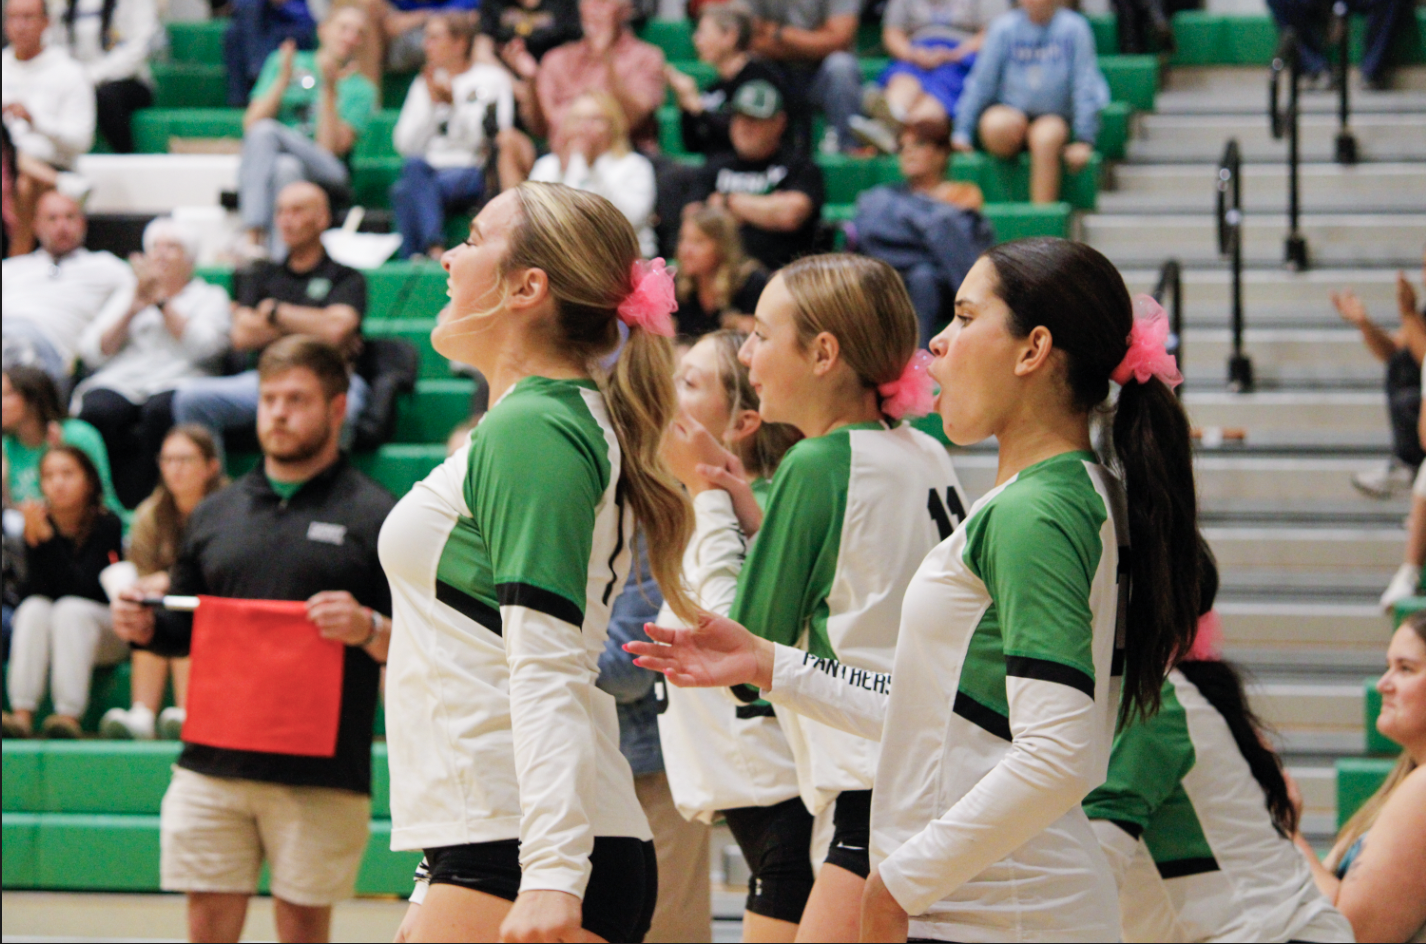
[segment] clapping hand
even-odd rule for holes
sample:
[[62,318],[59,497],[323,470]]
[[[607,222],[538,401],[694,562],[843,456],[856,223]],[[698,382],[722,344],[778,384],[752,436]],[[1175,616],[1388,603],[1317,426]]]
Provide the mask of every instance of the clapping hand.
[[513,72],[522,79],[529,80],[533,79],[538,71],[538,62],[528,50],[523,38],[515,37],[500,50],[500,57]]
[[694,114],[699,114],[704,110],[697,81],[691,76],[670,65],[666,65],[664,71],[665,79],[674,92],[681,110]]

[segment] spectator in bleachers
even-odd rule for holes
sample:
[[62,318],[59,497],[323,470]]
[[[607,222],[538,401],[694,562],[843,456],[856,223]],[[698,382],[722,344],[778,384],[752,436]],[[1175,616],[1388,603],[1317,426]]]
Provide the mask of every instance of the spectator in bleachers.
[[[1302,73],[1307,77],[1308,88],[1327,89],[1333,85],[1331,68],[1326,51],[1328,26],[1333,4],[1322,0],[1267,0],[1267,5],[1280,29],[1292,28],[1296,32]],[[1363,80],[1369,89],[1384,89],[1389,87],[1389,55],[1392,42],[1411,6],[1406,0],[1345,0],[1348,11],[1366,15],[1366,24],[1360,67]]]
[[[535,94],[529,98],[530,112],[522,116],[529,132],[548,136],[550,149],[560,154],[564,148],[565,113],[579,97],[588,92],[605,92],[613,96],[622,108],[632,142],[642,150],[656,150],[657,127],[653,116],[665,96],[664,55],[659,48],[636,38],[628,25],[632,10],[629,0],[579,0],[579,15],[583,38],[549,51],[540,62],[537,74],[519,75],[534,84]],[[527,178],[537,156],[532,140],[513,128],[501,134],[501,180],[516,183]]]
[[1175,41],[1171,22],[1163,0],[1111,0],[1110,5],[1116,17],[1119,52],[1126,54],[1143,54],[1156,51],[1173,52],[1175,48]]
[[788,139],[788,117],[781,93],[770,82],[756,81],[743,85],[733,100],[730,130],[734,152],[711,158],[702,170],[699,190],[705,205],[725,209],[739,221],[741,238],[748,254],[772,271],[814,248],[816,230],[824,198],[824,182],[820,168]]
[[855,230],[859,251],[894,266],[903,279],[918,317],[921,345],[925,347],[949,318],[948,309],[962,280],[983,251],[994,243],[993,232],[979,212],[985,202],[979,186],[945,179],[951,156],[948,128],[944,120],[908,126],[899,138],[899,166],[905,182],[872,188],[858,196]]
[[126,154],[135,151],[131,123],[133,113],[153,104],[153,81],[147,58],[154,52],[160,29],[155,0],[64,0],[63,12],[51,26],[50,45],[66,49],[83,67],[95,91],[98,128],[116,153]]
[[725,209],[705,206],[689,212],[682,221],[677,248],[677,276],[678,308],[675,317],[680,338],[692,340],[719,329],[750,330],[752,317],[759,299],[770,278],[769,272],[762,264],[746,255],[739,231],[739,220]]
[[290,41],[300,50],[311,50],[317,47],[317,25],[305,0],[232,0],[229,24],[224,34],[224,61],[227,72],[227,103],[229,107],[246,107],[252,90],[266,62],[284,43]]
[[1099,128],[1101,110],[1109,101],[1108,85],[1098,68],[1095,42],[1089,22],[1079,13],[1060,7],[1059,0],[1021,0],[1020,6],[993,21],[966,82],[955,113],[953,143],[957,150],[970,151],[975,133],[986,150],[1000,158],[1013,158],[1028,148],[1031,161],[1030,197],[1034,203],[1054,202],[1060,195],[1061,161],[1073,173],[1088,164]]
[[474,57],[477,62],[502,67],[511,74],[515,98],[521,115],[529,116],[539,107],[534,101],[534,79],[545,53],[563,44],[577,41],[582,37],[577,0],[483,0],[480,7],[481,29],[475,40]]
[[864,124],[868,119],[854,117],[852,126],[870,130],[860,135],[883,151],[894,150],[895,132],[910,124],[949,124],[989,22],[1008,8],[1006,0],[890,0],[884,13],[882,37],[885,48],[895,60],[883,73],[868,97],[868,112],[883,125],[879,128]]
[[475,23],[465,15],[441,14],[428,20],[425,27],[426,66],[410,87],[393,134],[395,148],[405,159],[401,176],[391,190],[392,204],[403,240],[401,254],[403,258],[429,253],[436,260],[445,249],[444,229],[447,213],[469,210],[485,196],[487,167],[492,143],[486,136],[486,121],[493,111],[494,127],[504,129],[513,126],[514,103],[509,74],[497,65],[470,62]]
[[648,158],[632,149],[622,107],[610,93],[590,92],[578,97],[564,113],[557,150],[538,159],[532,168],[530,181],[558,183],[597,194],[610,201],[625,215],[637,233],[642,255],[652,257],[657,249],[651,222],[656,193],[654,169]]
[[[361,324],[366,308],[366,282],[361,273],[328,257],[319,237],[331,222],[327,194],[313,183],[299,182],[287,185],[278,196],[276,226],[288,250],[284,262],[259,261],[238,279],[230,339],[233,349],[256,356],[275,341],[294,334],[315,336],[341,351],[350,366],[362,348]],[[221,444],[225,429],[251,426],[258,414],[259,374],[254,368],[232,376],[192,379],[180,383],[173,398],[172,413],[177,424],[196,423],[213,431]],[[348,409],[348,428],[365,407],[369,385],[354,372],[343,399]]]
[[130,259],[138,284],[127,307],[110,309],[90,324],[79,340],[79,354],[93,372],[76,388],[74,399],[79,417],[100,431],[111,459],[117,494],[126,507],[134,507],[155,488],[159,472],[154,460],[169,424],[168,409],[150,399],[174,388],[183,380],[215,374],[228,344],[231,305],[227,291],[193,276],[199,241],[194,233],[169,217],[158,217],[149,223],[143,234],[144,253]]
[[368,26],[367,16],[356,6],[338,6],[331,9],[319,28],[319,47],[315,53],[299,52],[290,39],[270,55],[257,82],[243,120],[244,136],[239,178],[239,205],[248,237],[244,252],[258,257],[265,251],[279,257],[284,248],[271,230],[276,196],[288,183],[305,179],[327,189],[347,187],[350,177],[346,161],[376,111],[377,88],[353,67]]
[[842,151],[853,151],[858,146],[850,126],[850,119],[860,111],[862,100],[862,82],[860,68],[854,50],[861,5],[860,0],[751,0],[749,5],[756,19],[752,43],[753,51],[784,66],[794,100],[809,102],[823,111]]
[[[1423,569],[1426,565],[1426,463],[1418,471],[1411,490],[1411,505],[1406,524],[1406,538],[1402,563],[1379,599],[1379,605],[1384,612],[1390,613],[1398,602],[1420,593]],[[1418,414],[1417,434],[1419,443],[1426,448],[1426,411]],[[1426,393],[1426,382],[1422,390]]]
[[421,70],[426,63],[425,42],[425,27],[433,17],[443,14],[454,14],[468,19],[473,29],[478,16],[479,0],[362,0],[372,27],[370,40],[362,46],[357,56],[361,70],[379,90],[384,72],[407,73]]
[[120,663],[129,650],[116,634],[98,573],[119,559],[122,549],[122,527],[118,518],[104,508],[100,477],[87,453],[73,445],[61,444],[48,447],[40,463],[40,482],[43,498],[22,501],[26,563],[24,598],[12,617],[13,633],[7,683],[12,712],[4,718],[4,737],[28,737],[34,733],[34,717],[48,686],[55,712],[44,721],[41,732],[45,737],[76,738],[81,735],[80,720],[88,705],[93,666]]
[[66,416],[53,380],[36,367],[18,365],[5,368],[0,383],[0,396],[5,466],[5,493],[10,501],[16,504],[41,498],[40,462],[47,449],[62,444],[75,446],[86,454],[97,470],[105,505],[119,515],[124,509],[113,490],[107,451],[100,433],[86,421]]
[[[1385,385],[1392,440],[1392,456],[1383,466],[1353,474],[1351,480],[1354,486],[1368,497],[1386,500],[1410,488],[1416,473],[1426,455],[1417,433],[1422,407],[1423,360],[1426,356],[1426,311],[1417,311],[1415,291],[1403,273],[1398,273],[1396,294],[1400,326],[1396,331],[1387,331],[1373,322],[1364,304],[1351,290],[1331,294],[1331,300],[1342,319],[1360,331],[1364,344],[1376,359],[1385,365]],[[1426,277],[1426,260],[1423,260],[1423,277]]]
[[16,152],[7,126],[0,122],[0,225],[0,259],[6,258],[10,255],[11,235],[16,222],[15,201],[15,185],[18,174],[16,166]]
[[681,111],[681,130],[684,149],[690,153],[712,154],[730,151],[732,146],[729,134],[732,98],[743,84],[758,79],[773,83],[786,97],[787,89],[782,71],[774,65],[750,53],[754,21],[746,10],[736,4],[723,4],[706,8],[699,17],[693,40],[699,59],[716,69],[717,79],[705,90],[700,91],[696,80],[671,65],[666,67],[665,76],[676,97]]
[[[333,904],[351,897],[369,835],[373,729],[380,671],[390,642],[390,590],[376,554],[379,530],[394,503],[391,495],[344,460],[339,447],[348,374],[342,352],[311,337],[292,336],[278,341],[262,354],[258,434],[265,458],[250,473],[195,508],[172,572],[170,592],[252,600],[306,601],[306,616],[324,638],[342,643],[339,722],[332,756],[310,756],[185,744],[161,806],[161,888],[187,893],[188,929],[193,941],[237,941],[264,862],[269,865],[278,937],[286,941],[328,941]],[[192,638],[192,615],[142,607],[142,591],[131,587],[113,609],[117,634],[162,656],[188,655]]]
[[3,306],[3,365],[30,364],[47,371],[61,391],[67,391],[82,336],[92,323],[127,309],[135,288],[135,277],[129,266],[108,251],[91,252],[84,247],[88,224],[79,203],[55,190],[42,194],[36,211],[35,232],[42,248],[24,255],[12,257],[0,264],[0,302]]
[[14,184],[14,218],[10,247],[11,255],[30,253],[35,243],[34,222],[42,194],[56,187],[78,199],[88,193],[88,183],[72,171],[78,156],[91,149],[96,122],[94,92],[84,68],[62,48],[45,45],[44,37],[50,21],[43,0],[10,0],[5,4],[4,25],[8,45],[0,54],[0,113],[16,152],[16,178]]
[[1402,746],[1399,760],[1378,791],[1359,808],[1339,831],[1336,841],[1323,862],[1302,836],[1295,837],[1322,892],[1351,923],[1357,941],[1416,942],[1426,940],[1426,767],[1426,626],[1426,612],[1413,613],[1393,634],[1387,652],[1387,670],[1376,684],[1383,703],[1375,724],[1379,732]]
[[[176,563],[189,517],[202,500],[227,485],[214,438],[204,427],[190,425],[172,428],[163,441],[158,460],[161,476],[158,486],[136,509],[130,533],[127,557],[139,575],[136,586],[143,594],[158,596],[168,593],[171,580],[169,570]],[[189,666],[188,658],[167,658],[145,650],[134,650],[131,660],[131,708],[110,708],[99,722],[102,737],[121,739],[177,739],[184,720]],[[159,711],[171,669],[175,705]]]

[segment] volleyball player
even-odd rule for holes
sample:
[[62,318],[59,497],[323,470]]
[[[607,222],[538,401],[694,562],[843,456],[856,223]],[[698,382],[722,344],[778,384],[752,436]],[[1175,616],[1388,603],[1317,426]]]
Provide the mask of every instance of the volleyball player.
[[[884,759],[877,772],[872,815],[872,862],[861,909],[862,940],[1111,940],[1120,935],[1116,887],[1080,802],[1105,779],[1117,713],[1129,719],[1157,711],[1165,672],[1191,641],[1199,607],[1196,508],[1187,417],[1169,388],[1181,379],[1162,343],[1168,328],[1161,310],[1137,322],[1122,277],[1102,255],[1085,245],[1057,239],[1031,239],[995,246],[976,263],[957,293],[955,322],[934,340],[931,373],[942,385],[937,409],[950,440],[967,445],[994,435],[1000,448],[996,487],[973,506],[965,523],[927,556],[906,594],[893,680],[753,636],[732,621],[708,616],[691,630],[649,629],[657,643],[628,645],[646,665],[685,685],[754,683],[770,701],[880,740]],[[1123,384],[1108,438],[1123,485],[1092,450],[1089,421],[1109,395],[1111,377]]]
[[[742,567],[730,616],[757,634],[822,659],[835,659],[868,674],[889,672],[896,645],[902,596],[919,562],[964,516],[965,500],[945,449],[932,438],[899,421],[909,412],[930,410],[930,386],[918,348],[916,317],[899,276],[888,265],[866,257],[831,254],[804,258],[779,271],[760,296],[754,331],[740,353],[758,396],[762,420],[790,424],[806,437],[789,450],[772,480],[765,517]],[[754,875],[749,910],[782,923],[759,922],[759,931],[787,940],[796,928],[797,940],[820,941],[856,938],[858,905],[868,870],[868,823],[879,750],[876,742],[785,710],[777,714],[796,761],[800,793],[807,810],[833,819],[830,846],[804,908],[788,888],[757,879],[805,855],[803,813],[792,806],[724,811]],[[736,689],[748,713],[771,710],[752,688]],[[683,482],[695,496],[710,486],[696,477]]]
[[475,367],[490,381],[493,405],[466,445],[410,492],[393,510],[381,534],[380,555],[395,595],[394,637],[386,685],[394,849],[424,849],[428,890],[401,930],[407,940],[575,940],[583,931],[605,941],[642,941],[656,899],[656,866],[650,832],[619,749],[615,701],[594,687],[612,600],[625,582],[634,527],[646,534],[651,567],[674,611],[686,619],[695,613],[678,580],[681,555],[692,528],[689,504],[659,457],[660,440],[674,407],[671,348],[673,283],[660,264],[640,264],[636,233],[605,199],[558,185],[525,184],[489,202],[471,225],[470,239],[445,254],[453,313],[432,335],[440,354]]
[[[1199,642],[1164,682],[1159,713],[1131,721],[1115,738],[1106,783],[1095,789],[1083,803],[1116,879],[1125,941],[1291,941],[1346,942],[1354,940],[1351,925],[1318,890],[1308,865],[1293,843],[1299,820],[1282,767],[1250,707],[1237,670]],[[1217,589],[1217,571],[1206,545],[1202,546],[1202,615],[1210,612]]]

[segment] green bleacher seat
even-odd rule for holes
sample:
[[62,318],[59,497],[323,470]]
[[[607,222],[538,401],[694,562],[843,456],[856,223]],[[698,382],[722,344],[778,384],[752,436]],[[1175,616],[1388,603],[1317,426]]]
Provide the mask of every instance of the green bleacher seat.
[[393,144],[393,132],[400,113],[399,107],[386,107],[381,110],[371,120],[353,149],[353,157],[358,158],[378,158],[398,156]]
[[158,816],[45,813],[37,817],[35,888],[94,891],[158,891],[160,849]]
[[418,73],[394,73],[388,72],[383,77],[381,88],[381,102],[384,107],[399,110],[404,102],[410,86]]
[[3,812],[30,812],[42,809],[43,799],[43,786],[42,751],[30,745],[43,745],[40,741],[6,740],[0,755],[0,778],[3,782],[0,798],[3,802]]
[[[1029,201],[1030,163],[1028,153],[1009,160],[996,158],[984,152],[954,154],[950,172],[950,179],[974,183],[980,187],[988,204],[1011,203],[1024,203]],[[1062,199],[1076,209],[1093,210],[1097,203],[1098,183],[1101,175],[1102,157],[1096,153],[1087,166],[1076,173],[1065,173],[1062,178]]]
[[206,21],[186,22],[172,22],[167,25],[169,41],[169,56],[172,61],[182,63],[212,63],[221,64],[223,60],[223,37],[229,22],[225,18]]
[[444,443],[452,430],[469,417],[471,400],[475,386],[474,381],[463,378],[418,381],[415,395],[401,398],[398,404],[398,416],[394,442],[409,444]]
[[1119,54],[1117,18],[1113,13],[1087,16],[1094,34],[1097,53],[1101,56]]
[[154,106],[162,109],[223,108],[226,104],[226,91],[227,75],[225,67],[220,64],[183,62],[179,63],[154,63],[151,67],[155,81]]
[[351,183],[354,204],[370,208],[388,208],[390,204],[389,189],[399,176],[402,163],[401,157],[359,157],[352,160]]
[[1064,202],[1046,204],[1013,203],[987,204],[983,214],[994,228],[998,242],[1035,236],[1070,237],[1071,206]]
[[1109,85],[1111,100],[1125,102],[1138,110],[1153,111],[1158,88],[1160,64],[1157,55],[1102,55],[1098,57],[1099,67]]
[[876,80],[892,61],[889,57],[863,57],[858,60],[861,71],[863,82],[870,82]]
[[396,338],[404,341],[416,348],[420,356],[419,378],[424,379],[449,379],[451,375],[448,361],[435,352],[431,344],[430,334],[435,325],[435,319],[386,319],[366,318],[363,323],[363,334],[369,338]]
[[1100,113],[1101,126],[1096,143],[1096,148],[1104,158],[1112,160],[1124,159],[1129,133],[1129,122],[1133,109],[1127,102],[1111,102]]
[[414,484],[423,479],[446,458],[443,438],[439,444],[397,444],[384,446],[374,452],[357,454],[353,459],[354,464],[398,498],[404,496]]
[[441,267],[432,263],[389,262],[378,268],[364,271],[367,280],[368,296],[367,316],[371,318],[392,319],[406,319],[415,318],[434,319],[448,301],[446,290],[447,275]]
[[647,21],[639,32],[640,38],[663,49],[667,61],[690,60],[698,58],[692,41],[693,23],[687,20],[668,20],[652,19]]
[[[1233,15],[1184,10],[1174,15],[1173,24],[1177,51],[1172,60],[1173,65],[1265,65],[1270,62],[1279,42],[1278,30],[1268,15]],[[1403,24],[1394,37],[1390,55],[1391,61],[1401,64],[1426,63],[1426,10],[1418,7],[1414,10],[1415,24]],[[1350,24],[1349,58],[1355,64],[1361,60],[1365,22],[1363,17],[1352,17]]]
[[1399,626],[1409,615],[1426,609],[1426,596],[1421,595],[1418,587],[1418,595],[1406,598],[1397,602],[1393,608],[1393,626]]
[[1377,791],[1397,762],[1393,759],[1379,758],[1341,758],[1335,762],[1336,782],[1337,821],[1339,829],[1362,804]]
[[900,179],[896,157],[859,158],[843,155],[818,155],[815,159],[823,174],[825,189],[825,198],[828,203],[853,203],[861,192],[872,187]]
[[367,847],[357,879],[356,892],[360,895],[395,895],[403,897],[410,894],[413,886],[413,874],[422,857],[421,851],[394,851],[390,849],[391,823],[389,819],[374,819],[370,824],[370,834]]
[[[38,852],[39,814],[33,814],[4,812],[0,828],[0,843],[3,847],[3,853],[0,857],[0,885],[4,888],[34,888],[38,883]],[[7,794],[10,788],[8,782],[5,787]]]
[[170,138],[242,138],[242,121],[243,113],[241,109],[219,108],[151,108],[141,110],[134,115],[133,124],[136,149],[139,153],[168,153]]
[[1377,729],[1376,722],[1381,710],[1382,702],[1381,695],[1376,688],[1377,678],[1370,678],[1364,681],[1364,726],[1366,737],[1366,749],[1368,754],[1394,757],[1400,753],[1401,745],[1382,734]]

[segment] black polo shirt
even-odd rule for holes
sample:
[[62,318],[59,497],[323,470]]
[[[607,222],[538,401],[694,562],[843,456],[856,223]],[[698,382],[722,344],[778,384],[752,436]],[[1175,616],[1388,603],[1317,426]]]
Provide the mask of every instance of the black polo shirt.
[[809,158],[788,146],[770,159],[759,161],[746,160],[731,152],[710,158],[702,170],[702,192],[705,198],[713,193],[764,195],[792,191],[803,192],[812,202],[812,211],[801,227],[793,232],[769,231],[745,223],[739,228],[745,251],[772,272],[814,249],[817,227],[825,197],[823,176],[819,167]]
[[[204,500],[192,513],[178,560],[172,569],[171,594],[302,601],[323,590],[348,590],[361,604],[384,614],[391,613],[390,591],[377,554],[378,533],[395,500],[386,490],[341,459],[309,481],[287,501],[271,488],[261,464],[229,487]],[[242,751],[185,743],[178,765],[206,775],[302,786],[324,786],[370,793],[371,749],[380,667],[362,648],[348,645],[345,654],[341,711],[335,756],[325,758]],[[191,642],[192,615],[159,611],[151,649],[167,656],[186,655]]]

